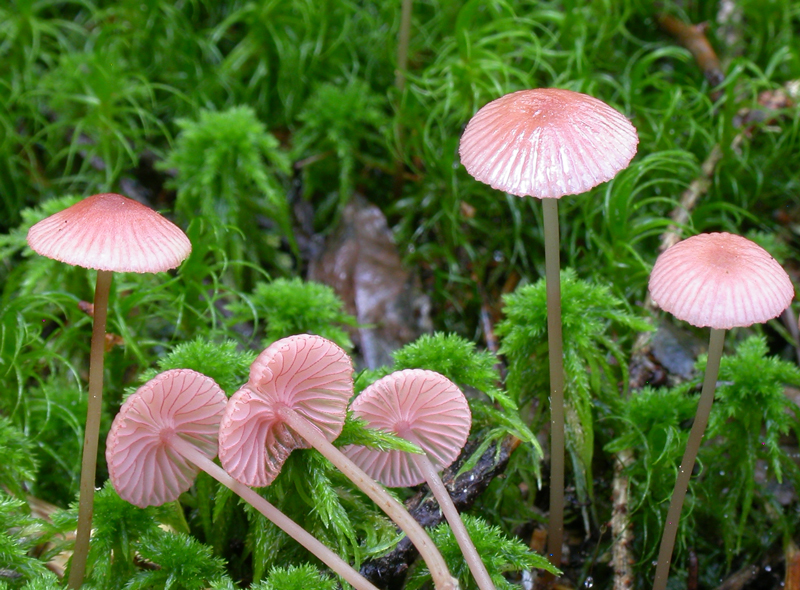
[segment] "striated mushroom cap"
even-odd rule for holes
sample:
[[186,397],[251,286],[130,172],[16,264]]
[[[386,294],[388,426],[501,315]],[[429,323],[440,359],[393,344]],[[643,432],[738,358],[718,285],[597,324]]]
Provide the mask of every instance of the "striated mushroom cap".
[[649,288],[652,299],[660,308],[695,326],[727,329],[761,323],[778,316],[789,306],[794,296],[794,288],[786,272],[763,248],[743,237],[727,233],[708,233],[694,236],[677,243],[659,256],[650,275]]
[[277,476],[285,460],[295,448],[307,448],[308,444],[284,423],[277,411],[282,407],[290,408],[316,426],[330,442],[341,433],[346,415],[347,404],[353,393],[352,362],[348,355],[334,343],[319,336],[305,334],[285,338],[272,344],[259,355],[252,365],[248,382],[232,396],[226,408],[220,428],[219,455],[223,468],[237,480],[249,486],[262,487],[270,484]]
[[508,94],[485,105],[470,120],[461,138],[459,150],[462,164],[474,178],[496,189],[519,196],[533,196],[539,198],[559,198],[565,195],[582,193],[601,183],[609,180],[628,165],[636,152],[638,137],[635,129],[626,117],[602,101],[584,94],[567,90],[548,88],[518,91]]
[[[441,374],[429,370],[410,369],[392,373],[367,387],[350,405],[354,415],[367,421],[371,427],[391,432],[416,444],[424,451],[438,471],[447,467],[457,458],[467,440],[471,424],[471,413],[466,398],[457,386]],[[374,479],[389,487],[407,487],[423,483],[425,478],[408,453],[397,451],[380,451],[356,445],[350,445],[341,450],[355,463]]]
[[191,253],[191,243],[182,230],[155,211],[129,198],[114,193],[105,193],[89,197],[64,210],[33,225],[28,232],[27,241],[31,248],[39,254],[71,265],[106,271],[147,273],[164,271],[177,267]]
[[125,401],[114,421],[107,440],[106,456],[111,481],[119,496],[138,507],[158,505],[175,500],[192,485],[199,469],[176,452],[169,443],[177,436],[194,446],[210,459],[216,457],[218,428],[227,400],[226,395],[211,378],[189,369],[174,369],[160,374],[141,387]]

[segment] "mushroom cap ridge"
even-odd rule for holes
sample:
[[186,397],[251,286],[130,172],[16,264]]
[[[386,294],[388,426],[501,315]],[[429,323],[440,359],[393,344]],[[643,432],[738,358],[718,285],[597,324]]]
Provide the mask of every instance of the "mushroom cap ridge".
[[763,248],[743,237],[723,232],[700,234],[681,241],[664,251],[658,258],[650,275],[649,288],[652,299],[662,309],[695,326],[727,329],[761,323],[778,316],[789,306],[794,296],[794,288],[786,272]]
[[[457,458],[466,442],[471,425],[471,414],[467,400],[458,387],[447,378],[436,372],[418,369],[409,369],[395,372],[377,381],[365,389],[350,405],[354,415],[367,421],[370,427],[390,431],[420,446],[438,470],[446,468]],[[389,487],[407,487],[423,483],[426,479],[413,461],[409,453],[398,451],[380,451],[357,445],[348,445],[342,451],[369,475]]]
[[485,105],[470,120],[461,138],[459,150],[462,164],[474,178],[496,189],[519,196],[531,196],[539,198],[559,198],[565,195],[582,193],[601,183],[609,180],[628,165],[636,152],[638,137],[635,129],[626,117],[599,99],[580,93],[563,89],[541,88],[510,93]]
[[211,378],[189,369],[175,369],[161,373],[141,387],[125,401],[114,420],[107,441],[106,456],[111,481],[119,496],[138,507],[158,505],[177,499],[179,495],[190,488],[199,470],[170,447],[171,437],[180,437],[195,446],[211,460],[217,455],[217,431],[228,397]]
[[27,238],[29,246],[39,254],[71,265],[107,271],[144,273],[165,271],[178,266],[191,253],[191,243],[182,230],[155,211],[132,199],[113,193],[103,193],[86,198],[72,206],[37,223],[30,228]]
[[282,406],[292,409],[317,427],[330,442],[341,433],[346,415],[347,404],[353,393],[352,362],[348,355],[334,343],[319,336],[304,334],[278,340],[262,352],[252,364],[249,381],[231,397],[225,411],[220,428],[219,443],[219,455],[223,468],[234,478],[248,486],[264,487],[274,480],[292,450],[310,446],[283,422],[277,411]]

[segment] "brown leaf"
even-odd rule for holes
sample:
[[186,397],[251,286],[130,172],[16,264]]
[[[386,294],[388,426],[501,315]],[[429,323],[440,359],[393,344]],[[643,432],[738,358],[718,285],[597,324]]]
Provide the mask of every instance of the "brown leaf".
[[326,241],[324,251],[310,263],[308,278],[331,286],[344,301],[347,311],[356,317],[360,326],[351,336],[355,344],[359,346],[366,366],[372,368],[391,363],[391,352],[415,339],[422,333],[430,331],[429,299],[420,289],[419,278],[404,267],[383,213],[360,195],[355,195],[345,208],[338,227]]
[[124,346],[125,342],[123,338],[119,335],[111,333],[105,333],[105,352],[109,352],[116,346]]

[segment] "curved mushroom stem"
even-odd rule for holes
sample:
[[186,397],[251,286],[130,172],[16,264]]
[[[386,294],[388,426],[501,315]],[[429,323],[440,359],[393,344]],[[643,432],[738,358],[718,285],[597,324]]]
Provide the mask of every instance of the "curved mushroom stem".
[[178,436],[173,436],[169,444],[174,450],[186,459],[241,497],[268,519],[284,531],[329,567],[337,574],[357,590],[379,590],[330,549],[253,490],[234,479],[225,471],[193,446]]
[[725,329],[711,329],[707,364],[704,381],[695,419],[691,430],[674,489],[668,512],[659,552],[653,590],[665,590],[667,583],[676,536],[682,508],[695,462],[709,418],[719,372],[725,334]]
[[97,274],[93,313],[93,328],[91,344],[87,417],[85,429],[80,484],[78,525],[68,581],[68,588],[78,589],[83,585],[90,540],[93,510],[97,453],[102,403],[105,339],[108,301],[113,273],[109,271],[98,270]]
[[427,564],[437,590],[457,590],[459,586],[457,580],[451,575],[441,554],[425,531],[400,503],[391,496],[386,491],[325,438],[319,430],[289,407],[284,406],[276,409],[276,413],[296,432],[324,456],[380,507],[400,528],[409,538]]
[[551,563],[556,567],[561,568],[563,535],[565,448],[564,417],[564,384],[560,281],[559,236],[558,200],[549,198],[542,199],[544,219],[547,309],[547,313],[551,402],[551,450],[550,505],[548,531],[548,551]]
[[480,590],[496,590],[488,572],[470,537],[462,520],[447,490],[434,466],[425,454],[416,454],[411,456],[415,463],[424,475],[429,486],[455,536],[456,540]]

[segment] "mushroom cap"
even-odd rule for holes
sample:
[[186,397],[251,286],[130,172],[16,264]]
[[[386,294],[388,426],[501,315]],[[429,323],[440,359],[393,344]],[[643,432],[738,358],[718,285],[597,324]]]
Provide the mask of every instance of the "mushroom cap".
[[107,441],[106,456],[111,481],[119,496],[138,507],[158,505],[174,500],[191,487],[199,469],[173,449],[170,443],[176,436],[190,443],[210,459],[216,457],[218,428],[227,400],[226,395],[211,378],[189,369],[175,369],[161,373],[141,387],[125,401],[113,422]]
[[743,237],[727,233],[708,233],[694,236],[679,242],[666,250],[657,258],[649,280],[649,288],[652,299],[662,309],[695,326],[727,329],[761,323],[780,315],[790,304],[794,296],[794,288],[786,272],[763,248]]
[[155,211],[136,201],[117,194],[105,193],[89,197],[64,210],[37,223],[30,228],[27,237],[29,246],[39,254],[71,265],[106,271],[147,273],[165,271],[178,266],[191,252],[191,243],[182,230]]
[[548,88],[519,91],[505,95],[483,106],[470,120],[461,138],[459,151],[463,165],[474,178],[494,188],[518,196],[533,196],[539,198],[559,198],[565,195],[582,193],[601,183],[609,180],[628,165],[636,152],[638,141],[636,130],[626,117],[605,103],[593,97],[573,91]]
[[290,408],[316,426],[330,442],[341,433],[346,415],[347,404],[353,393],[352,362],[348,355],[334,343],[319,336],[305,334],[288,337],[275,342],[262,352],[252,364],[249,381],[232,396],[225,410],[219,432],[219,456],[223,467],[232,477],[249,486],[262,487],[269,485],[275,478],[292,450],[309,446],[302,437],[285,424],[278,411],[282,407]]
[[[427,455],[438,471],[445,468],[457,458],[467,440],[471,424],[471,413],[465,396],[455,384],[440,374],[429,370],[409,369],[392,373],[367,387],[350,405],[354,415],[367,421],[371,427],[389,431],[418,445]],[[348,445],[342,451],[370,476],[388,487],[407,487],[423,483],[426,479],[414,462],[411,454],[400,451],[380,451],[357,445]]]

